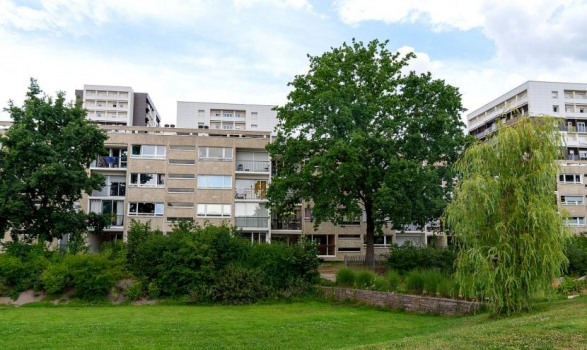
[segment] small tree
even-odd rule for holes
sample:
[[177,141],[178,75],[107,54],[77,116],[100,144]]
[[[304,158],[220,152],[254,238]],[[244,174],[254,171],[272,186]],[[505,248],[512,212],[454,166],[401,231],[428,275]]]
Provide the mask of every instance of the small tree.
[[535,292],[547,290],[554,278],[562,274],[566,260],[563,250],[567,231],[554,197],[558,167],[557,161],[562,155],[562,140],[555,121],[550,118],[535,119],[525,118],[510,126],[503,126],[494,137],[487,142],[476,143],[467,149],[455,165],[460,178],[454,194],[454,199],[447,208],[447,221],[462,249],[458,255],[456,276],[461,286],[461,293],[468,294],[475,293],[492,304],[494,313],[505,314],[515,313],[529,308],[529,299]]
[[287,212],[302,200],[313,203],[312,217],[316,228],[322,221],[330,221],[335,225],[361,217],[364,209],[366,222],[366,261],[372,263],[374,256],[374,235],[391,221],[396,229],[413,223],[422,225],[437,218],[443,213],[452,184],[451,165],[465,145],[464,125],[459,117],[462,111],[461,96],[457,89],[440,80],[433,80],[430,74],[402,73],[413,54],[404,57],[387,49],[385,44],[375,40],[366,45],[353,40],[352,44],[333,49],[320,56],[310,58],[310,71],[306,74],[297,76],[289,85],[293,87],[286,104],[278,108],[278,136],[267,148],[277,163],[276,173],[267,193],[272,209],[279,214]]
[[7,109],[13,119],[13,124],[4,135],[0,135],[0,235],[9,231],[14,239],[18,239],[20,234],[28,241],[38,238],[49,241],[55,238],[60,238],[67,233],[73,233],[78,236],[87,229],[88,221],[86,215],[75,207],[75,202],[81,198],[83,191],[88,192],[101,188],[104,182],[104,177],[97,173],[90,177],[86,170],[90,164],[103,150],[107,135],[95,125],[86,120],[86,111],[78,104],[66,103],[64,92],[59,92],[55,100],[46,96],[40,96],[41,91],[36,81],[32,79],[23,107],[16,107],[11,100]]

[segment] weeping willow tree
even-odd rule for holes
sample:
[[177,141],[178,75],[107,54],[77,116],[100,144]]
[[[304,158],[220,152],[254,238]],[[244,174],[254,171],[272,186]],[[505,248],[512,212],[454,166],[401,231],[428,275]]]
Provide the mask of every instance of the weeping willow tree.
[[459,180],[454,192],[454,196],[446,211],[447,221],[461,249],[457,261],[456,278],[463,294],[470,295],[474,294],[489,302],[495,314],[511,314],[530,309],[529,298],[537,292],[547,290],[554,279],[562,274],[567,260],[563,252],[563,248],[568,232],[555,200],[556,180],[558,169],[557,161],[562,155],[563,141],[556,121],[548,116],[537,119],[523,118],[513,125],[501,127],[497,134],[487,142],[476,143],[465,150],[455,165]]

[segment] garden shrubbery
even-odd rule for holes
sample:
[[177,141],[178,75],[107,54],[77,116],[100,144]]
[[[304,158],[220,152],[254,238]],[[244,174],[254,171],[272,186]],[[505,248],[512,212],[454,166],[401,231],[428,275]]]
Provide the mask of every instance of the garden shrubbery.
[[568,274],[582,276],[587,274],[587,235],[584,233],[578,236],[573,237],[569,240],[565,248],[565,254],[569,262],[567,270]]
[[437,269],[449,272],[453,272],[457,253],[455,249],[451,247],[447,248],[436,248],[432,246],[419,247],[414,245],[409,242],[407,242],[401,246],[394,244],[391,246],[389,252],[386,256],[385,263],[387,267],[402,272],[410,271],[416,269]]
[[188,222],[179,223],[168,236],[150,228],[150,224],[133,222],[129,230],[127,243],[117,242],[103,244],[100,252],[89,254],[81,252],[51,251],[41,244],[31,245],[11,243],[5,245],[6,252],[0,255],[0,294],[15,297],[21,292],[27,289],[41,290],[55,296],[74,290],[72,296],[85,300],[104,298],[122,278],[130,278],[134,281],[121,291],[131,301],[146,296],[152,298],[167,297],[182,298],[195,302],[220,302],[230,304],[248,303],[268,298],[288,298],[305,292],[319,277],[318,271],[319,261],[315,245],[308,240],[302,239],[298,244],[291,246],[283,244],[253,244],[236,236],[238,232],[232,227],[207,225],[203,228]]

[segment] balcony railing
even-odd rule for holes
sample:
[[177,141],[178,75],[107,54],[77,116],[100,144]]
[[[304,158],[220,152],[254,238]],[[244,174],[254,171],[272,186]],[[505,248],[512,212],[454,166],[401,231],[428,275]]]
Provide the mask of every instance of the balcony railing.
[[271,224],[271,229],[274,230],[301,230],[302,228],[302,223],[300,218],[293,218],[291,219],[272,219]]
[[110,197],[108,196],[119,197],[117,196],[123,197],[125,196],[126,188],[126,184],[124,183],[113,183],[110,185],[103,186],[101,190],[94,190],[91,194],[91,196],[96,197]]
[[103,156],[99,156],[96,160],[91,163],[90,168],[116,168],[125,169],[127,166],[127,157]]
[[250,172],[265,173],[269,173],[271,167],[269,161],[248,161],[236,160],[236,172]]
[[124,215],[112,215],[110,225],[107,226],[107,228],[120,227],[124,226]]
[[249,227],[264,228],[268,228],[268,221],[269,217],[235,217],[235,225],[238,227]]
[[572,160],[576,161],[580,160],[580,157],[577,155],[566,155],[566,160]]
[[235,199],[241,199],[245,200],[252,199],[265,199],[266,197],[266,191],[262,190],[256,190],[248,188],[237,188],[235,192]]

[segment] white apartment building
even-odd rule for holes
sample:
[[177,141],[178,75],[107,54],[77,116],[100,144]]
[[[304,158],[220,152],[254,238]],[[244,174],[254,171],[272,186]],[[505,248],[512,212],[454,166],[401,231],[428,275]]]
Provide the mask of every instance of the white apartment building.
[[153,102],[147,93],[136,93],[131,87],[100,85],[84,85],[83,90],[76,90],[75,94],[78,100],[82,102],[82,107],[88,110],[87,118],[101,125],[140,126],[156,127],[160,125],[161,118],[157,111]]
[[192,102],[177,101],[177,128],[202,129],[231,130],[243,130],[252,131],[273,132],[277,123],[277,112],[272,110],[274,106],[269,105],[236,104],[228,103]]
[[569,213],[568,224],[576,233],[587,231],[586,221],[587,211],[586,201],[587,189],[587,83],[573,83],[528,81],[494,100],[471,112],[467,117],[469,134],[481,139],[495,131],[500,121],[510,124],[522,116],[538,117],[547,115],[563,119],[565,125],[560,128],[566,142],[565,153],[565,159],[561,160],[561,172],[558,179],[556,196],[560,207]]

